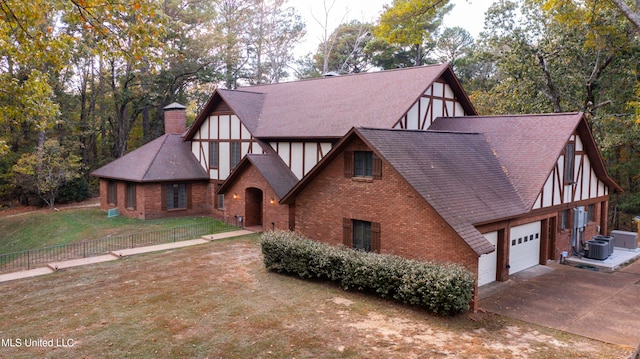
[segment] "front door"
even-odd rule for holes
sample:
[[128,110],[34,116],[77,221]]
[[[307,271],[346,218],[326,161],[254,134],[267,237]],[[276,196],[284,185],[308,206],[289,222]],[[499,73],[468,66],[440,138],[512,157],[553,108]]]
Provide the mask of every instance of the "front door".
[[245,226],[249,227],[254,226],[262,226],[263,222],[263,191],[257,188],[247,188],[245,192]]

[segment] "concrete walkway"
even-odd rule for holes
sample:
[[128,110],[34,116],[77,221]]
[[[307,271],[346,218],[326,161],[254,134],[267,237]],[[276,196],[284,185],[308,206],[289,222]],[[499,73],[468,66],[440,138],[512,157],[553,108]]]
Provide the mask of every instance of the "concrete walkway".
[[146,253],[168,250],[202,244],[221,239],[242,236],[255,233],[247,230],[239,230],[237,231],[227,232],[203,236],[202,238],[184,241],[173,242],[164,244],[150,246],[125,249],[113,251],[108,254],[97,256],[58,262],[54,262],[47,264],[47,266],[25,271],[15,272],[0,275],[0,283],[15,280],[43,275],[52,273],[57,270],[98,263],[116,260],[128,256]]
[[535,267],[516,274],[509,281],[502,283],[493,283],[481,292],[480,308],[497,314],[602,341],[637,348],[640,340],[640,261],[637,261],[613,273],[607,273],[557,264]]

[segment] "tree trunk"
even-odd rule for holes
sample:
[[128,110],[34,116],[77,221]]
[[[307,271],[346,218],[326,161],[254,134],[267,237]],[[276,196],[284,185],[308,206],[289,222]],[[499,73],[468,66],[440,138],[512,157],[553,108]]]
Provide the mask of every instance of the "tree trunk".
[[611,0],[620,10],[626,18],[627,18],[631,21],[640,33],[640,0],[635,0],[635,9],[628,5],[627,4],[627,0]]
[[543,73],[544,74],[546,86],[549,92],[549,96],[552,102],[555,113],[559,113],[563,111],[560,104],[560,96],[554,84],[550,73],[546,65],[546,62],[542,54],[537,54],[538,62]]

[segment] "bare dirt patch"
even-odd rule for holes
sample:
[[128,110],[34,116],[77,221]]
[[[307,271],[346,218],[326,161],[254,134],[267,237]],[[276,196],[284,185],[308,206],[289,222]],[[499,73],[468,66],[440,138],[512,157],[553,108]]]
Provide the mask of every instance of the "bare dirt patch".
[[355,292],[346,292],[331,283],[305,280],[265,271],[256,235],[242,239],[218,241],[190,248],[126,258],[119,261],[72,269],[37,278],[0,284],[0,336],[7,345],[9,339],[73,339],[73,347],[0,347],[0,358],[68,358],[127,357],[200,358],[548,358],[623,358],[631,353],[631,349],[607,344],[486,313],[467,314],[451,318],[438,317],[423,311]]

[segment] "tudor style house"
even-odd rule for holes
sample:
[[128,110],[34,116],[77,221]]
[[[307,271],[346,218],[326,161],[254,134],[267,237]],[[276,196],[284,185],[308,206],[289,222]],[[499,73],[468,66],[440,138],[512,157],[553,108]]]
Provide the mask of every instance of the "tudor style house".
[[522,215],[477,222],[473,224],[496,247],[496,251],[480,258],[478,280],[480,285],[495,281],[505,281],[509,275],[547,261],[559,259],[562,252],[570,253],[582,250],[581,243],[598,234],[607,234],[608,202],[611,191],[622,191],[621,187],[609,176],[583,113],[456,118],[441,118],[429,128],[434,131],[460,131],[481,133],[485,136],[527,212]]
[[[232,90],[217,89],[185,135],[185,140],[190,142],[193,154],[208,172],[211,181],[214,215],[233,221],[243,217],[245,226],[261,226],[266,229],[293,229],[293,206],[279,204],[281,195],[291,188],[273,188],[281,176],[296,180],[283,182],[292,186],[313,168],[353,126],[425,130],[437,117],[476,115],[475,110],[450,67],[446,64],[406,69],[321,78],[285,83],[254,86]],[[256,166],[257,157],[245,157],[246,154],[262,155],[261,166]],[[244,176],[248,166],[257,172],[257,176]],[[286,174],[274,169],[284,166]]]
[[217,89],[189,128],[174,124],[174,118],[185,118],[184,107],[176,104],[164,109],[167,134],[92,173],[101,179],[101,208],[119,208],[124,215],[141,218],[203,214],[262,229],[293,229],[319,241],[414,258],[460,263],[477,274],[477,285],[506,280],[509,275],[576,249],[593,234],[607,234],[607,209],[610,192],[621,189],[608,175],[584,116],[580,113],[479,117],[448,64],[332,77],[227,90]]
[[361,128],[353,128],[317,166],[283,197],[282,203],[295,206],[295,229],[317,241],[417,259],[460,263],[476,274],[478,285],[507,280],[509,275],[558,258],[561,252],[577,249],[581,241],[605,232],[609,191],[621,189],[607,174],[582,112],[565,114],[440,118],[427,131]]
[[[437,117],[477,115],[475,110],[449,65],[434,65],[405,69],[320,78],[293,82],[254,86],[232,90],[216,89],[192,125],[185,130],[185,107],[175,103],[165,108],[165,135],[93,172],[101,181],[101,209],[118,208],[121,214],[141,219],[202,214],[205,207],[207,214],[233,222],[243,218],[245,226],[261,226],[266,229],[285,229],[293,227],[293,206],[278,204],[281,197],[299,180],[314,167],[353,126],[425,130]],[[241,176],[248,167],[259,176]],[[181,133],[185,145],[176,145]],[[251,161],[247,154],[260,155]],[[236,180],[241,177],[245,179],[242,184]]]

